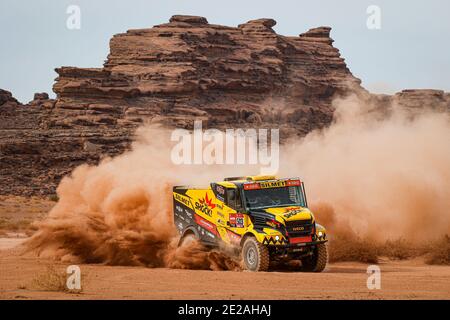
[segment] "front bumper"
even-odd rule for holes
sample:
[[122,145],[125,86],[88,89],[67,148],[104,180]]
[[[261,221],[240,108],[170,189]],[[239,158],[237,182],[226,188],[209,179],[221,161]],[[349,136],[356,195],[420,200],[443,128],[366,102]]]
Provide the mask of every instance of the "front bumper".
[[[325,243],[329,241],[327,240],[319,240],[317,241],[306,242],[300,243],[290,243],[286,245],[284,245],[284,247],[291,248],[299,247],[312,246]],[[283,247],[282,245],[281,247]]]
[[294,244],[276,245],[267,246],[272,257],[275,259],[286,257],[288,257],[291,259],[300,259],[303,257],[310,256],[313,252],[313,250],[317,245],[326,243],[329,240],[319,240],[321,241],[316,241],[301,243]]
[[322,239],[318,239],[315,237],[308,236],[308,237],[293,238],[279,237],[269,236],[265,236],[262,242],[263,245],[289,248],[290,247],[299,247],[312,246],[328,242],[328,240],[324,238]]

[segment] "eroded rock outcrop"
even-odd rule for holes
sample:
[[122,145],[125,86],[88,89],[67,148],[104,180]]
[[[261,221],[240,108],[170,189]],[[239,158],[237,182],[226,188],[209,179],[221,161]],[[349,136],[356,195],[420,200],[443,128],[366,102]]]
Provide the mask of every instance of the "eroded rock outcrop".
[[409,108],[420,108],[421,104],[431,103],[438,108],[450,110],[450,94],[439,91],[416,91],[406,90],[393,96],[372,96],[360,86],[360,81],[351,74],[339,52],[332,44],[329,27],[314,28],[296,37],[277,35],[273,29],[276,23],[273,19],[258,19],[232,27],[209,24],[206,18],[176,15],[168,23],[145,29],[135,29],[114,36],[110,42],[110,52],[102,68],[61,67],[56,69],[58,76],[53,88],[58,97],[54,100],[45,93],[35,94],[34,100],[23,106],[6,91],[0,89],[0,194],[44,195],[53,193],[61,178],[81,163],[97,163],[101,157],[120,154],[129,146],[135,129],[144,122],[159,123],[172,127],[192,128],[194,118],[204,120],[204,127],[225,128],[248,127],[280,128],[282,136],[303,135],[316,128],[327,126],[333,119],[332,99],[353,90],[381,105],[387,105],[394,101]]
[[349,84],[359,86],[360,81],[352,76],[338,50],[331,45],[330,28],[326,27],[312,29],[298,37],[288,37],[276,34],[272,28],[277,23],[272,19],[253,20],[235,27],[229,27],[209,24],[204,17],[182,16],[173,16],[168,23],[148,29],[130,30],[123,34],[115,35],[110,42],[110,52],[103,68],[83,68],[64,67],[56,69],[59,75],[53,89],[58,95],[56,109],[65,111],[56,113],[51,123],[52,127],[64,127],[68,125],[94,126],[99,124],[129,126],[133,127],[144,121],[160,121],[169,126],[191,127],[193,118],[203,118],[207,126],[221,127],[238,126],[251,122],[256,126],[280,126],[283,134],[304,134],[314,128],[325,126],[331,121],[332,113],[330,103],[333,95],[345,93]]
[[409,89],[396,93],[393,97],[393,101],[399,105],[410,110],[415,111],[413,110],[419,111],[427,108],[442,112],[443,111],[450,112],[450,93],[447,93],[441,90],[425,89]]
[[6,104],[11,104],[16,105],[20,103],[12,96],[11,92],[10,92],[6,90],[0,89],[0,106],[2,106]]

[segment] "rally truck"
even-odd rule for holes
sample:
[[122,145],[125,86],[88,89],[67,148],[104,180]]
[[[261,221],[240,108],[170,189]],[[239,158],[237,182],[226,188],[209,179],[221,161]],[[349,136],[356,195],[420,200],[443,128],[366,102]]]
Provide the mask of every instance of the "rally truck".
[[327,237],[325,228],[316,222],[313,214],[308,208],[304,184],[299,178],[278,179],[274,176],[247,176],[227,178],[223,181],[211,183],[207,188],[200,188],[185,186],[177,186],[173,187],[174,222],[181,236],[179,246],[195,238],[207,247],[216,247],[222,244],[227,244],[237,249],[242,258],[244,267],[250,271],[264,271],[268,270],[270,262],[284,262],[294,260],[299,260],[298,267],[300,271],[319,272],[324,270],[328,261]]

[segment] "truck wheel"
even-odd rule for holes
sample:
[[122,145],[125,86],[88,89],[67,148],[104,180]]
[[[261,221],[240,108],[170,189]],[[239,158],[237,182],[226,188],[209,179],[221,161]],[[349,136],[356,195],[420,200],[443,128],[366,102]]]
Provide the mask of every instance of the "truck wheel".
[[269,253],[268,248],[260,243],[253,237],[247,237],[243,245],[242,250],[242,256],[246,269],[250,271],[267,271],[269,266]]
[[327,264],[328,260],[328,252],[327,245],[324,243],[316,246],[316,247],[313,251],[313,255],[310,256],[301,260],[302,264],[301,270],[303,271],[310,272],[322,272],[325,268]]
[[178,243],[178,247],[185,245],[197,240],[196,236],[193,233],[189,232],[182,236]]

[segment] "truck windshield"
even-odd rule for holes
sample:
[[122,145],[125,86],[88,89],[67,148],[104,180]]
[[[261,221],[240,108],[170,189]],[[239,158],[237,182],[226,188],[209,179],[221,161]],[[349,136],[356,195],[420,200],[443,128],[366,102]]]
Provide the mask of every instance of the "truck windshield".
[[244,193],[245,200],[248,208],[254,208],[252,209],[261,208],[275,207],[292,206],[300,206],[305,207],[305,198],[303,193],[298,186],[291,186],[287,187],[275,188],[270,188],[250,190],[245,190]]

